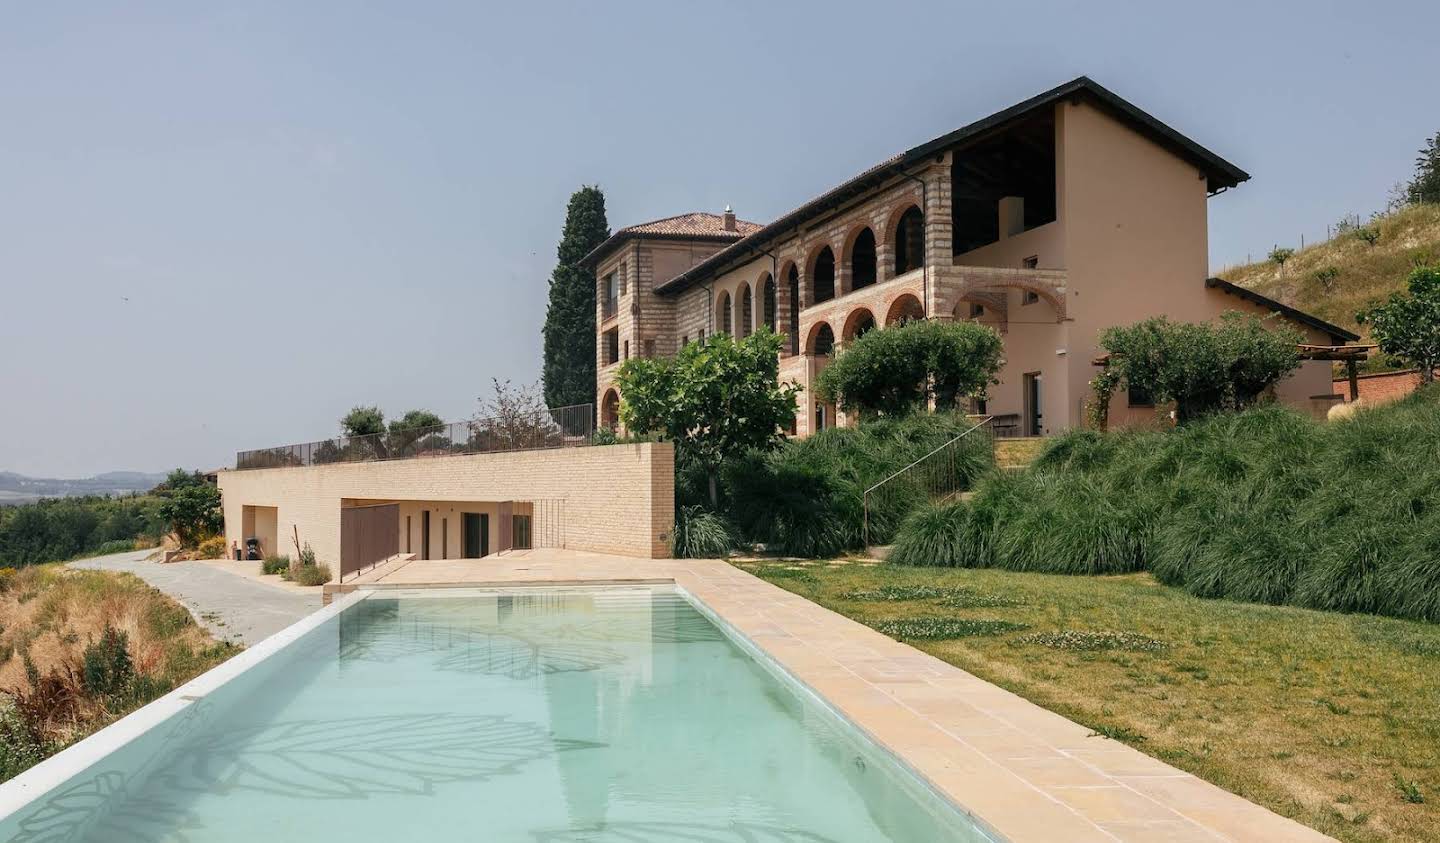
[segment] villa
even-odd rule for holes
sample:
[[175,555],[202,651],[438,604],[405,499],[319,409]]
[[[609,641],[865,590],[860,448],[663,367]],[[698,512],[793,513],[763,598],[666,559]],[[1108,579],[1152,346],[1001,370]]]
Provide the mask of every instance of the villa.
[[[622,228],[584,259],[597,271],[597,402],[602,426],[619,424],[618,367],[629,357],[665,355],[719,331],[742,338],[763,325],[787,336],[780,362],[781,378],[803,388],[792,433],[802,436],[846,420],[812,391],[818,375],[838,348],[867,331],[915,318],[972,319],[992,326],[1003,335],[1006,361],[989,396],[971,409],[995,416],[998,431],[1027,436],[1059,433],[1083,424],[1100,331],[1154,316],[1201,322],[1231,310],[1278,316],[1301,331],[1314,357],[1276,389],[1281,401],[1321,415],[1338,400],[1323,349],[1358,339],[1352,332],[1208,275],[1207,199],[1248,180],[1249,174],[1087,78],[1082,77],[887,159],[766,225],[740,220],[733,214],[690,213]],[[1115,425],[1154,417],[1146,395],[1117,394],[1109,415]]]

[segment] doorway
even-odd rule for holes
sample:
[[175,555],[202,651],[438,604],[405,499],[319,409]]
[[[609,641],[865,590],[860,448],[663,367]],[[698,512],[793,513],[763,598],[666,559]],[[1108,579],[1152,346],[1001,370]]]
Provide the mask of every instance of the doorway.
[[1028,436],[1041,436],[1043,431],[1042,386],[1042,375],[1038,372],[1024,374],[1024,411],[1025,415],[1024,434]]
[[476,559],[489,555],[488,528],[488,513],[462,513],[462,536],[464,552],[463,557],[469,559]]
[[430,540],[431,514],[429,510],[422,511],[421,526],[421,543],[422,549],[421,558],[427,560],[431,558],[430,551]]

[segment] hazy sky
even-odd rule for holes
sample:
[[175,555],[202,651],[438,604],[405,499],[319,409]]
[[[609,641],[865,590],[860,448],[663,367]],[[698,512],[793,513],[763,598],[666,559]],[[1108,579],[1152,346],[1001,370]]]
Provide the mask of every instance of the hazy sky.
[[1253,174],[1253,181],[1210,201],[1211,260],[1216,267],[1322,232],[1343,214],[1380,208],[1391,184],[1409,176],[1417,148],[1440,127],[1440,75],[1433,57],[1440,5],[1432,3],[894,3],[343,3],[55,4],[0,1],[0,469],[52,476],[231,464],[235,450],[332,436],[339,416],[354,403],[379,403],[390,415],[423,406],[449,419],[470,416],[491,378],[536,379],[547,281],[568,195],[583,182],[604,187],[612,227],[686,211],[734,207],[743,218],[765,222],[889,155],[1085,73]]

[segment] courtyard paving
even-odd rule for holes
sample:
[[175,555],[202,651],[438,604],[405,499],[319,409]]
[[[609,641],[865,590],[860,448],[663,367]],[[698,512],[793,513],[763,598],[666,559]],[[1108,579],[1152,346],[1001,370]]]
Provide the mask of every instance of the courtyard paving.
[[304,588],[285,583],[276,577],[260,579],[257,562],[192,561],[165,563],[145,561],[152,551],[136,551],[71,562],[70,567],[132,573],[180,602],[218,639],[252,645],[298,621],[321,606],[320,587]]

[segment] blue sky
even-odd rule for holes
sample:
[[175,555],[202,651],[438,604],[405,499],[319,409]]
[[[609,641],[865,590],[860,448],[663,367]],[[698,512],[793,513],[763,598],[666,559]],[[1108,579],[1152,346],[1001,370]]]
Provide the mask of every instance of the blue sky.
[[107,470],[226,465],[235,450],[329,436],[352,404],[377,403],[392,415],[423,406],[451,419],[471,416],[493,377],[527,383],[538,377],[546,285],[567,197],[582,182],[604,187],[612,227],[679,212],[734,207],[742,217],[763,222],[892,154],[1084,73],[1252,173],[1252,181],[1210,201],[1212,266],[1319,236],[1343,214],[1376,210],[1440,123],[1432,48],[1440,7],[1422,3],[669,3],[414,3],[80,4],[0,3],[0,470],[69,477]]

